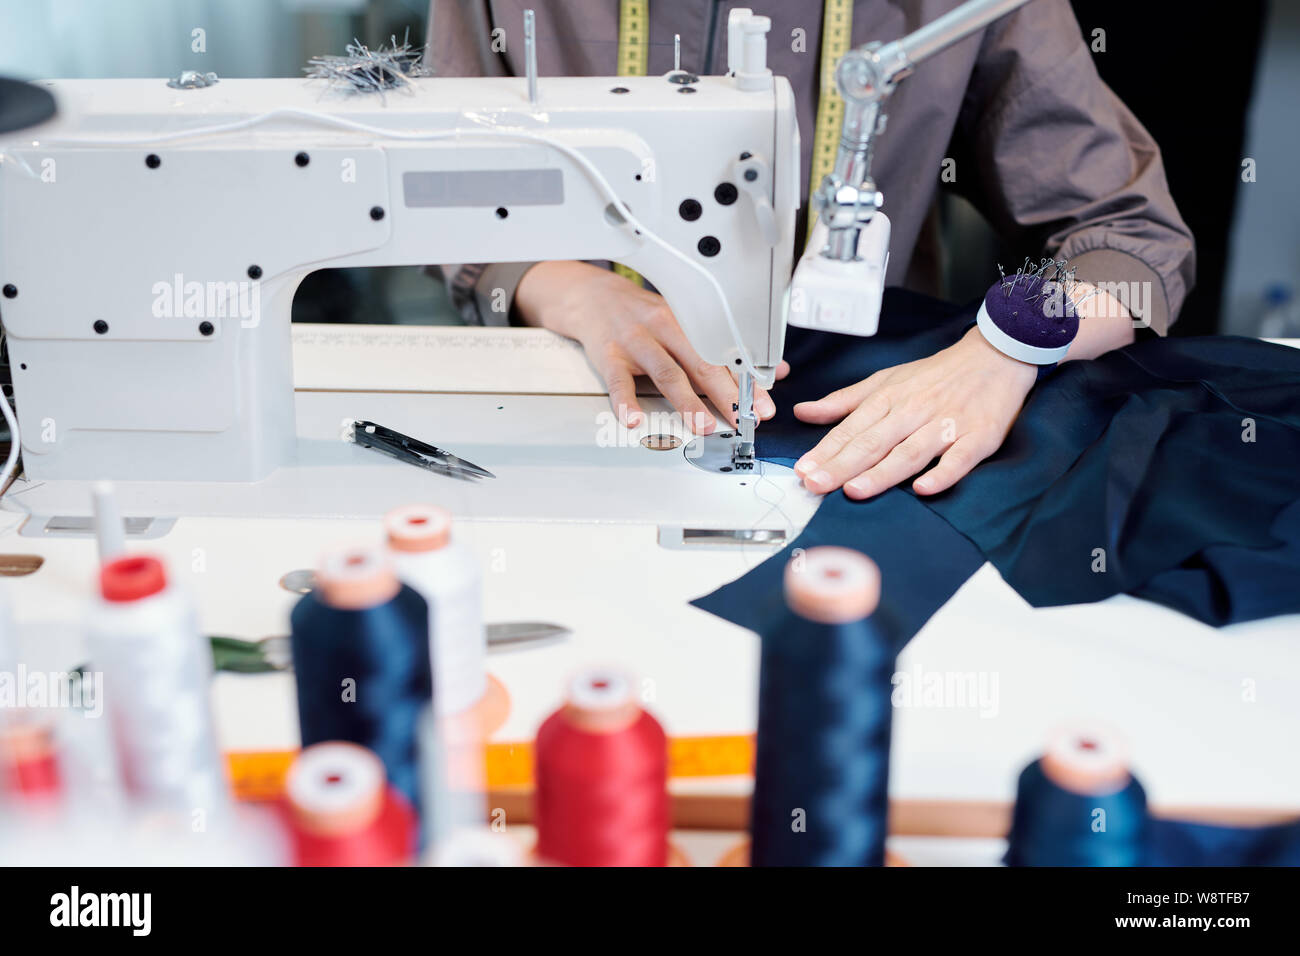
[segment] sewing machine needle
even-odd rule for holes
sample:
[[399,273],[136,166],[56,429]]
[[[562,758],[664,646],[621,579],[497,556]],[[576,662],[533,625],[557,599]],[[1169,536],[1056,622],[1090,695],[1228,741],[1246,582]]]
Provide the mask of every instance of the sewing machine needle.
[[738,376],[738,401],[736,406],[738,435],[733,452],[733,463],[738,467],[745,470],[753,468],[755,447],[755,433],[757,418],[754,409],[754,379],[748,371],[741,371]]

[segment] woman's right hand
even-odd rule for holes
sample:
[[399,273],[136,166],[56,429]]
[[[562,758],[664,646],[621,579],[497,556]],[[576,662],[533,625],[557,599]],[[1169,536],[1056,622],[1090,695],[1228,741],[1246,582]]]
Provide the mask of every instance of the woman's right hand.
[[[637,400],[634,375],[648,376],[696,434],[710,434],[717,428],[717,420],[699,397],[702,392],[733,427],[737,424],[732,406],[738,401],[738,386],[730,370],[704,361],[692,346],[663,298],[611,271],[580,261],[547,261],[528,269],[515,291],[514,306],[526,324],[545,328],[580,342],[608,389],[611,405],[625,427],[639,426],[644,416]],[[755,410],[761,420],[775,415],[775,404],[764,389],[755,388]],[[779,379],[789,371],[783,361],[776,372]]]

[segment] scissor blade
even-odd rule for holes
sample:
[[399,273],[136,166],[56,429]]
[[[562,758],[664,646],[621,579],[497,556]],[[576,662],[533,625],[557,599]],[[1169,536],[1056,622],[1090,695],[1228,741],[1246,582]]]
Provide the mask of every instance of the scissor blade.
[[358,432],[355,444],[373,449],[399,461],[449,477],[465,480],[473,480],[483,476],[479,474],[482,470],[453,456],[444,453],[434,457],[421,454],[399,444],[393,443],[387,440]]
[[537,642],[543,642],[560,639],[570,633],[570,629],[552,623],[529,621],[486,624],[487,642],[491,649],[500,649],[516,647]]
[[478,477],[495,478],[496,476],[489,471],[473,463],[458,457],[444,450],[441,454],[441,460],[447,464],[464,470]]
[[439,459],[420,458],[416,463],[421,467],[442,475],[460,480],[471,481],[477,481],[481,476],[474,471],[459,464]]

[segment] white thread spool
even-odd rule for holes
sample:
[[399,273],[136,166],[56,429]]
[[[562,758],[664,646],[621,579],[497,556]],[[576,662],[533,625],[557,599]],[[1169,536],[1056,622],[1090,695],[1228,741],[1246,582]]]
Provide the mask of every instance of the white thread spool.
[[419,763],[423,829],[428,851],[434,852],[462,831],[481,827],[488,811],[485,753],[486,742],[476,711],[468,711],[458,715],[439,715],[430,707],[424,710],[419,720]]
[[97,691],[103,695],[103,708],[112,726],[124,787],[132,802],[147,808],[187,813],[220,814],[228,807],[228,788],[214,732],[210,701],[211,651],[198,628],[195,611],[184,594],[168,583],[162,563],[152,557],[126,556],[105,564],[100,575],[101,596],[92,609],[88,629],[93,670],[104,674]]
[[478,827],[459,830],[437,849],[432,858],[432,865],[439,867],[520,867],[526,864],[522,849],[512,836],[504,832],[496,833],[484,827]]
[[400,578],[425,598],[429,605],[430,648],[434,679],[434,703],[440,715],[460,713],[477,703],[486,692],[486,637],[482,618],[480,574],[473,554],[451,541],[451,513],[435,506],[417,505],[392,510],[384,520],[392,562]]

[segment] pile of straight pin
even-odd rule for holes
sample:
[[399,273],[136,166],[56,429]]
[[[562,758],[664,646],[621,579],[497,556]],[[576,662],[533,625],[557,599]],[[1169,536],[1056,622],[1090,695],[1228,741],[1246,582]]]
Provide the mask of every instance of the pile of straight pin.
[[309,79],[324,79],[330,86],[351,93],[379,93],[382,99],[384,92],[405,87],[411,77],[427,75],[423,47],[414,47],[409,43],[409,30],[401,44],[391,35],[389,44],[372,50],[355,39],[345,49],[345,55],[324,55],[312,57],[304,71]]
[[1076,301],[1074,294],[1078,282],[1075,267],[1070,267],[1066,259],[1042,258],[1036,266],[1028,256],[1024,262],[1014,273],[1008,275],[999,262],[1000,284],[1005,297],[1011,295],[1020,282],[1025,282],[1028,290],[1025,301],[1038,302],[1049,296],[1061,295],[1071,308],[1076,309],[1088,298],[1097,293],[1094,287]]

